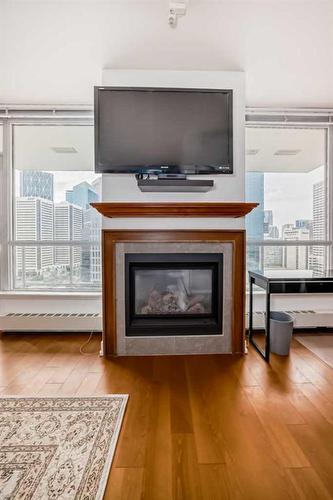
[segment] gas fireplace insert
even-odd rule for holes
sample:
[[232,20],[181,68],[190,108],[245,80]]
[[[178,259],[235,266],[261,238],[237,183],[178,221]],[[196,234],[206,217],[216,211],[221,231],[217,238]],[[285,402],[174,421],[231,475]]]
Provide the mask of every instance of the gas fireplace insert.
[[218,335],[222,333],[223,281],[223,255],[214,253],[173,253],[169,254],[157,253],[132,254],[128,252],[125,256],[125,298],[126,320],[126,336],[156,336],[179,335]]

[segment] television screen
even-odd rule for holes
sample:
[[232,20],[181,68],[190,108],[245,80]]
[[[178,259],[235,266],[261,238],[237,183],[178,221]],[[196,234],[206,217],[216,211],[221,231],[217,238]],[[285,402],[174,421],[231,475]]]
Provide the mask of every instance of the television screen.
[[96,87],[95,92],[95,171],[106,173],[173,173],[196,174],[229,174],[233,172],[232,117],[232,90],[137,88]]

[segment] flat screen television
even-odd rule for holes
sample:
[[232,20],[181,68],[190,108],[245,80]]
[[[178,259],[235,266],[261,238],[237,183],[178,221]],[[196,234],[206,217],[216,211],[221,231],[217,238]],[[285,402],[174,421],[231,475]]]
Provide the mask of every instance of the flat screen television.
[[232,90],[185,89],[114,87],[95,87],[94,111],[95,115],[95,170],[100,173],[171,174],[233,174],[233,117]]

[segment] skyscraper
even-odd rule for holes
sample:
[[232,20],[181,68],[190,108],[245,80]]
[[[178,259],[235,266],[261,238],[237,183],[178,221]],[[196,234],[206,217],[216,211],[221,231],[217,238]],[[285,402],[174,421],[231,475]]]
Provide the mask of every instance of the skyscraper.
[[94,191],[96,192],[98,196],[98,200],[101,200],[102,196],[102,176],[100,175],[91,183]]
[[[248,240],[262,241],[264,238],[264,173],[250,171],[246,173],[246,201],[250,201],[259,203],[259,206],[252,211],[246,218],[246,228]],[[248,247],[248,265],[250,269],[259,269],[261,267],[260,254],[260,247]]]
[[84,209],[90,209],[90,203],[98,201],[99,196],[98,195],[93,188],[88,182],[84,181],[74,186],[73,186],[72,190],[66,190],[66,201],[74,205],[76,205]]
[[[326,214],[325,191],[325,186],[323,181],[313,184],[313,240],[325,240],[326,236]],[[315,275],[322,274],[325,270],[325,256],[326,254],[325,247],[321,246],[314,246],[312,250],[312,267]]]
[[[281,268],[283,260],[283,250],[281,246],[271,245],[273,246],[265,246],[265,266],[267,269],[276,268]],[[266,220],[264,224],[265,225],[264,230],[265,231],[264,236],[265,240],[279,240],[279,231],[278,227],[273,225],[273,213],[270,209],[269,211],[265,211],[265,216]],[[269,213],[267,216],[267,212]]]
[[[81,278],[82,282],[87,282],[99,284],[101,281],[101,252],[100,243],[82,248],[81,259],[82,259],[81,270]],[[89,209],[83,211],[83,233],[82,237],[85,241],[96,242],[100,242],[101,227],[102,219],[101,215],[95,210],[89,206]],[[93,190],[97,196],[97,200],[101,200],[101,176],[98,176],[91,184]]]
[[268,269],[282,268],[283,264],[283,248],[280,246],[266,246],[265,249],[265,268]]
[[38,170],[21,170],[20,173],[20,197],[35,197],[49,200],[53,202],[54,196],[54,177],[51,173]]
[[297,221],[296,219],[295,227],[301,229],[301,228],[305,228],[309,230],[310,232],[310,239],[314,238],[313,237],[313,221],[308,219],[298,219]]
[[[16,199],[16,240],[44,241],[53,239],[53,226],[54,222],[53,217],[53,202],[49,200],[35,197],[20,197]],[[54,261],[52,247],[35,247],[29,246],[24,248],[18,247],[16,253],[16,258],[17,268],[20,274],[24,265],[25,273],[39,274],[44,269],[53,265]]]
[[[92,282],[99,283],[101,280],[101,251],[100,244],[96,244],[89,247],[84,247],[82,250],[82,255],[81,278],[83,282]],[[95,242],[95,243],[100,241],[101,227],[101,216],[95,209],[91,208],[83,212],[83,239],[87,241]]]
[[269,230],[266,236],[267,236],[268,239],[279,239],[279,229],[278,227],[273,225],[269,227]]
[[273,224],[273,211],[271,210],[264,210],[264,232],[265,234],[269,233],[269,229]]
[[[82,238],[82,230],[83,212],[80,207],[66,202],[63,202],[54,204],[54,240],[63,240],[78,241],[78,244]],[[64,267],[72,265],[72,271],[79,268],[81,263],[81,249],[74,247],[65,246],[61,247],[55,247],[55,265]]]
[[[283,264],[284,268],[289,269],[309,269],[309,247],[300,245],[298,246],[287,246],[283,247]],[[310,230],[306,228],[297,228],[289,224],[283,225],[283,231],[282,236],[283,240],[292,241],[306,240],[310,240]]]

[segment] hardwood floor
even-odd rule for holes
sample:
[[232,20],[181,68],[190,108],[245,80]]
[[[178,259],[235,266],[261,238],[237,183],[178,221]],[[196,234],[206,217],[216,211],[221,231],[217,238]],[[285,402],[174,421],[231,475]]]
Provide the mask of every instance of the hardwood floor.
[[295,340],[289,358],[273,356],[269,367],[251,348],[247,357],[209,356],[122,358],[107,360],[98,357],[99,337],[95,337],[86,349],[97,353],[84,356],[79,353],[79,347],[87,339],[87,335],[3,335],[0,344],[0,394],[47,395],[129,393],[130,397],[105,496],[106,499],[148,500],[183,499],[282,500],[293,499],[324,500],[333,498],[333,370]]

